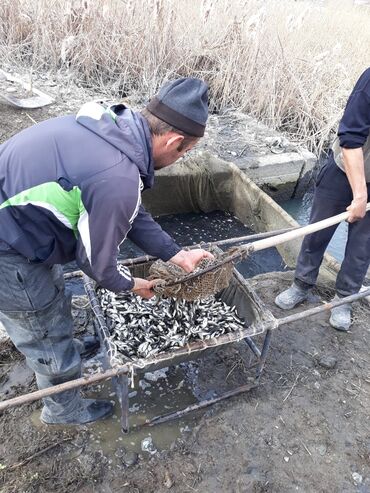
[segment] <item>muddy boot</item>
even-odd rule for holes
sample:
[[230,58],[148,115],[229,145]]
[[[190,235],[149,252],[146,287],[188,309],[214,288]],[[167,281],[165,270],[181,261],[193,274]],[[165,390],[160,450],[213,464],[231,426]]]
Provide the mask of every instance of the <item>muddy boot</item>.
[[48,424],[59,424],[80,425],[106,418],[112,415],[114,406],[111,402],[106,400],[84,399],[76,396],[76,405],[73,410],[66,413],[60,408],[56,410],[54,405],[55,414],[53,411],[48,405],[44,405],[40,418],[43,423]]
[[[345,332],[349,331],[351,324],[351,316],[352,310],[350,302],[337,307],[334,307],[331,311],[331,316],[329,322],[332,327],[339,331]],[[334,301],[341,299],[336,295],[333,300]]]
[[302,302],[307,300],[312,290],[311,288],[306,289],[300,288],[294,281],[291,287],[279,294],[275,299],[275,304],[280,308],[284,310],[289,310],[293,308]]
[[[111,402],[106,400],[82,399],[79,388],[63,391],[57,394],[43,398],[43,407],[40,418],[43,423],[48,424],[66,424],[77,425],[91,422],[108,417],[113,413],[113,406]],[[42,389],[69,381],[77,379],[81,376],[79,368],[70,372],[66,375],[56,376],[44,375],[36,373],[36,379],[39,388]]]

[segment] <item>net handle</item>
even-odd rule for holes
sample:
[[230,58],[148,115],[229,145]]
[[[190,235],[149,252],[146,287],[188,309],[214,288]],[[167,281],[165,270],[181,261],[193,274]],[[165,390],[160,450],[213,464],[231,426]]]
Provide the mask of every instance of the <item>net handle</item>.
[[[167,287],[171,287],[175,285],[184,283],[201,276],[218,268],[227,263],[243,259],[251,253],[279,245],[279,244],[296,239],[309,234],[319,231],[348,219],[351,212],[347,211],[325,219],[284,233],[250,243],[246,245],[238,247],[234,252],[234,253],[214,264],[199,271],[191,273],[179,280],[164,284]],[[366,207],[366,211],[370,211],[370,203],[367,203]]]
[[[347,211],[339,214],[294,230],[275,236],[257,241],[252,243],[247,246],[254,251],[258,251],[274,246],[276,246],[282,243],[316,232],[331,226],[339,223],[348,219],[351,212]],[[367,203],[366,207],[366,211],[370,211],[370,203]]]

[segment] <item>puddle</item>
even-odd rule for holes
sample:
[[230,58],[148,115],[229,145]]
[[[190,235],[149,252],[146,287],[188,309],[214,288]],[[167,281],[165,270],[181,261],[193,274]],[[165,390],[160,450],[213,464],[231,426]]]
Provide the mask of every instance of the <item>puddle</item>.
[[120,423],[120,407],[117,399],[109,382],[96,386],[89,396],[112,399],[115,403],[115,415],[107,420],[94,423],[89,426],[92,437],[91,445],[111,457],[119,448],[123,447],[129,452],[135,452],[145,457],[149,457],[150,453],[142,450],[142,441],[150,436],[156,451],[168,450],[175,441],[180,438],[185,439],[191,433],[199,418],[199,413],[190,413],[182,419],[178,419],[150,427],[140,427],[147,419],[183,409],[190,405],[205,399],[210,399],[216,395],[247,382],[245,373],[236,371],[233,378],[228,379],[233,369],[241,369],[246,359],[253,358],[251,353],[244,344],[238,344],[238,351],[234,347],[216,351],[198,359],[152,372],[134,376],[135,387],[129,389],[130,395],[129,401],[130,411],[129,416],[130,430],[128,434],[121,433]]
[[150,457],[150,452],[142,450],[142,442],[150,437],[155,451],[168,450],[175,441],[190,432],[195,422],[195,418],[193,414],[181,420],[176,420],[151,427],[140,427],[147,419],[181,409],[198,401],[191,388],[186,381],[186,367],[182,366],[171,367],[157,379],[153,381],[153,373],[135,377],[135,389],[129,388],[130,394],[129,402],[130,410],[129,414],[130,432],[126,434],[121,432],[120,417],[120,407],[116,396],[112,394],[112,387],[108,382],[96,387],[96,389],[88,395],[109,398],[115,401],[115,413],[112,418],[91,424],[89,428],[92,435],[91,445],[98,450],[102,450],[105,455],[112,455],[123,446],[126,451],[138,453],[143,456]]
[[10,369],[8,373],[6,373],[6,364],[2,369],[2,382],[0,386],[0,398],[7,398],[7,394],[10,392],[13,387],[22,386],[26,386],[27,388],[27,383],[32,381],[33,377],[33,372],[27,366],[23,359],[15,364],[13,363],[9,365]]
[[[152,453],[157,451],[168,450],[178,438],[186,438],[187,434],[191,432],[196,420],[196,415],[190,414],[183,419],[175,420],[150,427],[144,427],[140,426],[148,419],[174,411],[182,409],[198,401],[193,383],[189,379],[189,370],[195,363],[190,363],[171,367],[140,375],[135,376],[135,387],[129,389],[129,419],[130,429],[129,433],[122,433],[120,424],[121,409],[111,381],[107,381],[85,390],[85,396],[92,398],[108,399],[115,403],[115,411],[112,417],[87,425],[90,433],[89,446],[94,450],[100,451],[115,462],[117,451],[123,448],[128,452],[134,452],[144,457],[150,457],[151,452],[143,450],[142,441],[152,442]],[[44,427],[39,418],[40,410],[36,410],[30,418],[34,426],[40,429]],[[94,357],[95,364],[89,362],[89,368],[96,370],[99,365],[98,361]]]
[[[127,453],[135,453],[146,459],[150,457],[152,452],[167,450],[179,439],[186,440],[194,429],[204,411],[192,412],[184,417],[150,427],[140,426],[148,419],[182,409],[202,400],[211,398],[246,382],[246,375],[242,370],[242,359],[253,357],[245,344],[239,344],[237,351],[234,347],[216,351],[198,359],[152,372],[135,376],[135,387],[129,389],[129,418],[130,430],[128,434],[121,432],[120,415],[120,406],[110,381],[85,389],[85,395],[89,397],[111,399],[115,404],[115,414],[110,418],[87,425],[90,434],[89,447],[104,454],[113,463],[119,462],[118,454],[122,448]],[[46,426],[39,421],[40,410],[36,410],[31,417],[34,426],[41,429]],[[99,356],[88,362],[88,368],[94,372],[99,365]],[[143,450],[143,440],[152,445],[152,451]]]

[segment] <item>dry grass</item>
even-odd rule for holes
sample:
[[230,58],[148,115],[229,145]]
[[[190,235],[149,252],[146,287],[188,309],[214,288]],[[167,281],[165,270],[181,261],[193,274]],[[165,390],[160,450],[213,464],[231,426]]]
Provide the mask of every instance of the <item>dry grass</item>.
[[0,0],[0,61],[26,66],[32,71],[66,72],[77,81],[119,97],[135,92],[152,95],[166,78],[194,74],[207,80],[211,88],[213,109],[219,109],[230,106],[246,111],[274,127],[289,133],[295,139],[318,151],[326,144],[342,113],[344,104],[357,77],[370,63],[370,8],[354,7],[352,1],[234,0],[104,0]]

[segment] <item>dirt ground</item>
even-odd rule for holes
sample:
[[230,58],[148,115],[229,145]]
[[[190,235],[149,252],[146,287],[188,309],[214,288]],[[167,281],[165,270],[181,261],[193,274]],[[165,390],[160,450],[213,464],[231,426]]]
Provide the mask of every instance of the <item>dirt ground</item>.
[[[280,493],[301,492],[370,493],[370,428],[369,424],[370,387],[369,346],[370,340],[369,309],[356,303],[354,328],[347,335],[330,329],[327,314],[313,317],[277,329],[274,334],[265,370],[258,388],[195,414],[190,432],[181,436],[170,447],[149,457],[143,455],[133,466],[97,449],[91,442],[90,426],[71,428],[36,426],[34,418],[41,403],[9,409],[0,415],[0,493],[62,492],[99,493],[160,493],[169,491],[175,493],[245,493],[269,492]],[[32,375],[28,372],[20,355],[10,344],[4,343],[0,352],[0,395],[2,400],[36,389]],[[222,388],[244,383],[246,378],[236,347],[230,347],[211,357],[205,379],[210,386]],[[59,109],[35,110],[31,113],[16,111],[0,102],[0,141],[32,123],[64,111],[67,106],[60,105]],[[291,282],[291,273],[272,273],[258,276],[251,281],[257,293],[276,317],[285,316],[273,304],[274,297]],[[222,380],[217,368],[222,366],[227,377]],[[333,294],[326,285],[326,296]],[[13,376],[18,386],[11,386]]]
[[[350,333],[344,334],[335,331],[328,326],[327,315],[321,315],[282,327],[274,333],[266,367],[259,388],[195,414],[190,433],[176,440],[169,448],[150,457],[141,457],[135,465],[127,467],[108,454],[97,451],[91,442],[89,426],[65,429],[35,425],[32,416],[41,405],[37,403],[5,411],[0,418],[0,489],[1,493],[20,492],[107,492],[154,493],[170,491],[178,493],[248,492],[352,492],[365,493],[370,491],[370,430],[369,426],[370,380],[368,347],[370,340],[370,331],[367,325],[369,310],[358,303],[355,307],[355,323]],[[224,387],[216,367],[222,364],[232,377],[228,383],[230,388],[246,380],[235,348],[222,349],[222,356],[210,356],[207,377],[208,385]],[[290,284],[291,273],[272,273],[258,276],[251,281],[259,296],[277,317],[283,316],[271,302],[279,291]],[[17,352],[8,345],[0,353],[3,377],[0,386],[3,392],[10,370],[23,364]],[[35,388],[32,376],[26,374],[23,385],[9,389],[4,399]]]

